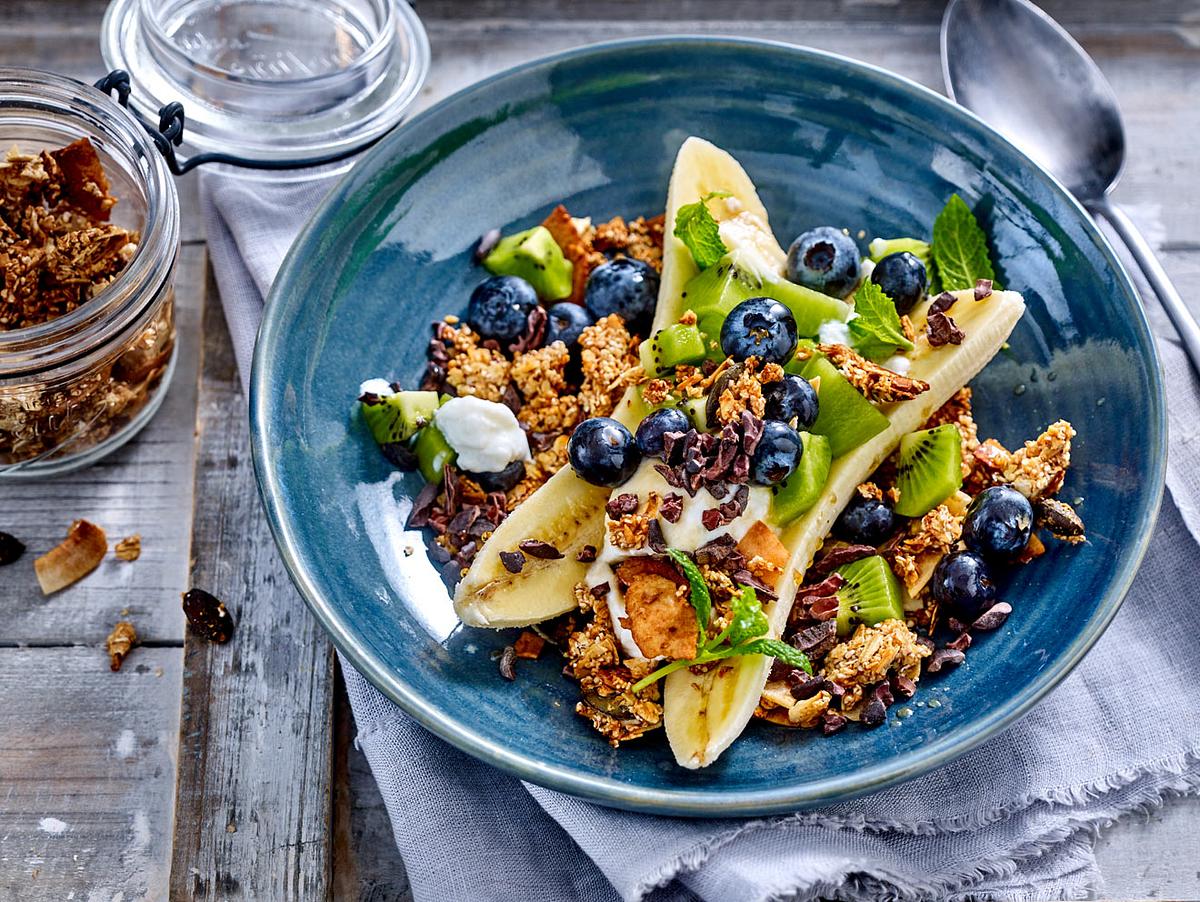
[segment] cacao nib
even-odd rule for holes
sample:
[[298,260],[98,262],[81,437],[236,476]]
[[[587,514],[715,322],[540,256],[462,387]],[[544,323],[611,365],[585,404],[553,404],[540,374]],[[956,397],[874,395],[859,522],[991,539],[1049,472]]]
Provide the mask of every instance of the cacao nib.
[[556,547],[549,543],[540,540],[528,539],[518,543],[518,548],[529,556],[546,560],[555,560],[560,559],[564,556]]
[[961,621],[954,617],[949,617],[947,621],[947,626],[952,632],[959,633],[966,632],[969,628],[969,626]]
[[938,347],[948,344],[960,345],[965,337],[965,333],[959,328],[952,318],[943,313],[933,313],[928,317],[927,324],[928,339],[931,346]]
[[810,677],[801,669],[795,668],[787,678],[792,695],[798,700],[808,699],[824,689],[825,679],[817,677]]
[[735,458],[729,474],[729,481],[737,483],[745,483],[749,480],[750,464],[750,455],[742,453]]
[[835,596],[819,597],[813,604],[810,610],[810,614],[813,619],[823,622],[832,622],[838,613],[839,605],[839,601],[836,595]]
[[607,583],[598,584],[590,588],[589,591],[593,598],[600,599],[606,598],[610,590],[610,585]]
[[721,515],[719,509],[711,508],[703,511],[701,515],[702,526],[708,531],[712,531],[718,528],[720,524]]
[[832,573],[821,582],[816,584],[808,584],[800,587],[797,591],[802,603],[836,595],[837,591],[845,585],[845,580],[839,573]]
[[0,532],[0,566],[13,563],[21,557],[25,550],[25,545],[15,537],[5,532]]
[[556,433],[551,433],[531,431],[527,435],[531,450],[534,452],[542,452],[548,450],[554,443],[556,437]]
[[545,337],[548,323],[548,315],[545,308],[539,305],[531,309],[527,317],[526,328],[516,341],[509,345],[508,350],[514,356],[537,348],[541,346]]
[[875,555],[877,551],[874,547],[866,545],[847,545],[834,548],[827,552],[809,568],[805,577],[823,577],[832,573],[840,567],[858,560]]
[[946,290],[937,296],[931,304],[928,313],[930,317],[936,314],[943,314],[951,308],[957,300],[956,296]]
[[426,483],[416,497],[407,524],[408,528],[416,529],[428,525],[430,512],[436,502],[440,487],[434,483]]
[[873,697],[878,699],[883,703],[885,707],[892,705],[894,700],[893,694],[889,682],[884,681],[878,684],[873,691]]
[[1011,605],[1005,602],[997,602],[975,620],[972,625],[973,629],[988,631],[996,629],[1004,624],[1012,610]]
[[515,665],[516,656],[515,649],[512,645],[507,645],[503,650],[499,658],[498,667],[501,676],[508,681],[512,681],[516,680]]
[[822,729],[823,735],[828,736],[834,735],[844,729],[847,723],[847,718],[842,715],[827,709],[822,716]]
[[677,523],[682,515],[682,495],[675,493],[668,493],[662,500],[659,511],[663,519],[670,523]]
[[756,417],[748,410],[743,410],[741,414],[742,440],[742,451],[747,455],[753,455],[763,434],[764,425],[762,420]]
[[649,548],[656,554],[665,554],[667,550],[667,546],[660,521],[656,518],[648,523],[647,536],[647,543]]
[[405,472],[411,472],[417,469],[418,460],[415,454],[404,442],[392,442],[384,443],[379,446],[382,453],[386,460],[398,469]]
[[935,650],[929,659],[926,668],[929,673],[939,673],[944,667],[957,666],[965,660],[965,653],[955,649],[943,648]]
[[428,550],[428,555],[431,561],[439,565],[442,565],[451,561],[452,556],[448,550],[439,543],[435,542],[429,545]]
[[609,500],[605,508],[606,512],[611,519],[618,519],[622,516],[635,513],[638,509],[639,505],[639,500],[637,495],[633,493],[622,493]]
[[917,688],[915,681],[899,674],[893,674],[891,677],[891,684],[893,693],[897,696],[904,699],[911,699],[915,693]]
[[972,638],[969,632],[962,632],[953,640],[947,643],[945,647],[951,649],[958,651],[965,652],[970,648],[972,642]]
[[685,436],[685,432],[665,432],[663,435],[663,460],[669,464],[678,462],[682,455],[683,440]]
[[974,287],[973,295],[975,301],[980,301],[990,296],[993,291],[993,281],[989,279],[978,279]]
[[461,578],[463,568],[460,562],[452,559],[442,566],[441,571],[441,576],[443,580],[448,586],[453,587]]
[[525,556],[519,551],[502,551],[498,553],[502,564],[508,572],[515,574],[520,573],[523,568],[525,561]]
[[791,639],[791,644],[798,649],[808,654],[810,658],[818,658],[822,657],[837,644],[836,620],[830,619],[801,631]]
[[454,533],[464,533],[469,529],[478,518],[480,514],[480,508],[476,505],[468,505],[452,517],[447,526],[447,532]]
[[576,556],[576,560],[581,563],[590,563],[595,561],[597,557],[597,547],[589,544],[582,547]]
[[182,594],[182,607],[186,618],[192,630],[202,637],[218,643],[225,643],[231,638],[234,627],[234,621],[225,604],[206,591],[195,587]]
[[715,482],[707,485],[707,490],[715,499],[719,500],[723,499],[729,494],[730,488],[729,484],[722,482]]
[[522,404],[520,396],[516,389],[512,384],[507,384],[502,391],[501,403],[508,408],[515,414],[520,411]]
[[887,711],[885,704],[878,697],[872,696],[866,703],[863,708],[860,717],[860,721],[865,727],[874,728],[881,726],[886,721]]

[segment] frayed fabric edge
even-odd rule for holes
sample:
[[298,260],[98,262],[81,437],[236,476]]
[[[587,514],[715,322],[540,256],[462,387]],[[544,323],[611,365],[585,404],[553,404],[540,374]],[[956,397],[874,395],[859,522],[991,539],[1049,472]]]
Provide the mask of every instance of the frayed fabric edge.
[[[680,874],[699,869],[712,855],[748,832],[768,828],[790,828],[808,826],[876,832],[894,832],[919,835],[979,829],[1015,815],[1037,804],[1066,809],[1082,806],[1141,781],[1147,781],[1145,796],[1117,805],[1114,810],[1073,819],[1067,810],[1064,823],[1033,841],[1020,846],[1005,857],[975,868],[974,874],[954,875],[916,890],[916,895],[950,895],[984,879],[1014,874],[1018,863],[1038,856],[1081,833],[1093,838],[1123,816],[1154,811],[1170,797],[1200,793],[1200,752],[1193,749],[1179,755],[1171,756],[1094,781],[1031,794],[987,812],[928,821],[918,825],[892,823],[864,818],[844,819],[818,813],[798,813],[782,820],[756,819],[698,844],[680,854],[638,882],[633,899],[642,899],[646,894],[669,883]],[[805,886],[772,889],[764,900],[817,898]],[[841,874],[841,880],[854,871]]]

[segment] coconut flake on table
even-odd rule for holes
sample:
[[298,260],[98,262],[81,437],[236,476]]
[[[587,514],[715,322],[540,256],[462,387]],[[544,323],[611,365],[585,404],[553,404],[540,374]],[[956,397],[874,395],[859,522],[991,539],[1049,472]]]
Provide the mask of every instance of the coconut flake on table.
[[434,413],[434,423],[457,455],[457,465],[464,470],[477,473],[499,472],[515,461],[528,461],[532,460],[527,438],[513,412],[505,405],[471,396],[451,398]]

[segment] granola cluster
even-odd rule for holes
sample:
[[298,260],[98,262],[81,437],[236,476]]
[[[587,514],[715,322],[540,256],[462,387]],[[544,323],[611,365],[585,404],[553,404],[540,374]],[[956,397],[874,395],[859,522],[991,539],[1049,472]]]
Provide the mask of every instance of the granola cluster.
[[[0,165],[0,277],[0,331],[32,327],[60,318],[91,300],[127,266],[138,250],[139,234],[108,221],[115,204],[97,152],[86,138],[62,148],[25,155],[13,149]],[[149,322],[122,347],[113,348],[85,370],[50,381],[13,382],[0,390],[0,466],[78,453],[105,440],[129,423],[145,406],[160,384],[174,349],[173,299],[168,293]]]
[[3,285],[0,289],[0,330],[25,328],[47,322],[74,310],[111,282],[135,255],[140,235],[107,221],[115,203],[99,158],[86,137],[60,149],[30,155],[13,148],[0,165],[0,270],[3,274]]
[[816,349],[828,358],[855,388],[869,400],[879,403],[889,403],[915,398],[929,389],[928,383],[899,374],[867,359],[845,345],[820,344]]

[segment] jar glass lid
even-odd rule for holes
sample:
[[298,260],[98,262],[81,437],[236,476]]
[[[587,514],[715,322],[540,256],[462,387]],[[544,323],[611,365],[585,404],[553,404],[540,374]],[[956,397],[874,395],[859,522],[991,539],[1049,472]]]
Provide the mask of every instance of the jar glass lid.
[[129,104],[148,121],[156,121],[161,107],[178,100],[186,111],[185,144],[196,151],[226,153],[257,161],[308,161],[348,153],[371,143],[399,122],[425,82],[430,60],[428,41],[420,20],[404,0],[112,0],[104,18],[100,48],[108,68],[128,70],[134,83]]

